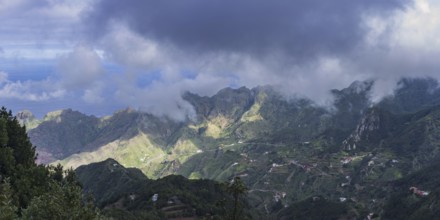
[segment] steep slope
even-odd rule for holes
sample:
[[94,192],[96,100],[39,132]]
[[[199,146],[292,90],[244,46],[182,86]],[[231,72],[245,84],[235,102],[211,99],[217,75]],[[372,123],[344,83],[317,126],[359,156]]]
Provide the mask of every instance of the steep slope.
[[[132,161],[136,157],[137,161],[152,153],[155,155],[159,154],[163,155],[168,143],[168,140],[180,126],[179,123],[165,118],[157,118],[150,114],[138,112],[128,109],[123,111],[117,112],[112,116],[99,119],[93,116],[89,116],[68,109],[47,114],[38,127],[34,129],[29,129],[29,135],[31,139],[36,146],[39,154],[39,161],[43,163],[49,163],[57,160],[61,160],[73,155],[68,162],[63,162],[63,164],[75,167],[82,164],[104,160],[111,157],[115,154],[124,155],[125,161]],[[136,163],[131,163],[130,166],[137,165]]]
[[255,102],[248,111],[243,114],[240,121],[233,126],[233,131],[236,137],[245,140],[255,140],[273,142],[297,142],[306,141],[324,130],[328,124],[326,124],[328,117],[328,112],[324,108],[316,106],[309,100],[301,99],[291,100],[287,100],[281,96],[269,87],[258,87],[252,90],[255,95]]
[[98,137],[89,145],[98,146],[117,140],[127,140],[141,133],[148,134],[152,142],[163,148],[167,146],[169,138],[182,126],[181,123],[173,121],[168,118],[158,118],[151,114],[137,111],[131,109],[127,109],[122,111],[117,112],[111,116],[101,119],[99,126],[100,129]]
[[61,161],[56,161],[53,163],[60,163],[66,167],[71,167],[75,168],[81,165],[105,160],[112,157],[120,161],[125,165],[131,167],[136,167],[143,170],[143,172],[152,177],[154,177],[162,162],[167,157],[167,153],[159,146],[155,145],[147,135],[143,133],[139,133],[138,135],[127,140],[116,140],[104,145],[93,151],[74,154]]
[[378,104],[379,106],[397,114],[400,113],[413,113],[420,110],[431,107],[435,106],[440,105],[440,90],[438,81],[434,79],[430,78],[405,78],[400,80],[397,88],[393,95],[385,98]]
[[38,152],[41,156],[39,161],[45,163],[50,162],[56,159],[64,158],[68,156],[85,150],[88,143],[90,143],[98,135],[98,129],[99,119],[93,116],[88,116],[76,111],[69,109],[65,110],[48,113],[38,127],[29,131],[28,133],[33,144],[37,146]]
[[371,90],[374,85],[374,81],[366,81],[362,82],[358,81],[355,81],[347,88],[340,90],[335,90],[335,89],[331,91],[335,99],[334,104],[336,111],[333,118],[333,127],[343,130],[351,130],[356,124],[359,119],[364,113],[367,108],[371,106],[370,95]]
[[354,131],[343,143],[343,149],[356,152],[363,151],[373,151],[386,150],[391,152],[397,156],[411,160],[412,164],[412,169],[418,169],[431,163],[440,157],[439,150],[440,152],[440,132],[439,128],[440,114],[440,107],[434,107],[411,114],[400,114],[396,115],[376,107],[369,110],[363,117]]
[[[387,201],[383,195],[391,192],[388,184],[430,165],[440,157],[440,123],[440,107],[435,106],[436,101],[432,96],[437,91],[428,79],[411,81],[397,90],[395,95],[375,105],[369,99],[374,82],[355,82],[346,89],[331,91],[335,97],[334,108],[323,108],[306,99],[287,100],[270,87],[226,89],[211,97],[203,97],[188,92],[182,97],[193,105],[196,113],[196,120],[179,122],[128,109],[98,120],[91,128],[97,128],[95,136],[78,147],[83,150],[67,155],[59,162],[68,167],[73,167],[114,158],[124,166],[138,168],[152,180],[175,174],[179,174],[191,179],[207,178],[219,181],[227,181],[239,175],[250,189],[251,205],[271,215],[289,216],[292,211],[300,210],[316,197],[324,199],[314,204],[328,204],[332,206],[343,201],[340,214],[346,217],[356,212],[356,217],[363,217],[372,211],[380,216]],[[53,117],[29,132],[38,132],[46,124],[71,128],[73,121],[61,120]],[[407,100],[412,100],[414,94],[422,96],[420,106],[410,105],[400,107]],[[49,140],[58,138],[56,131],[63,131],[61,127],[45,134]],[[297,208],[284,210],[284,206]]]
[[38,127],[29,131],[31,138],[36,145],[42,162],[52,162],[59,159],[63,165],[75,167],[92,162],[102,161],[109,157],[113,157],[125,165],[138,167],[151,177],[155,178],[173,173],[188,159],[197,154],[204,152],[215,151],[219,145],[225,145],[240,141],[279,142],[302,142],[310,139],[326,129],[328,122],[329,114],[324,108],[316,107],[308,100],[286,100],[269,87],[259,87],[251,90],[243,87],[238,89],[232,89],[228,88],[220,91],[212,97],[202,97],[189,93],[184,94],[184,98],[194,105],[197,113],[197,121],[176,122],[166,118],[159,118],[149,114],[128,109],[118,112],[111,116],[100,119],[69,110],[60,111],[48,114]]
[[224,131],[238,121],[243,114],[250,108],[254,101],[254,96],[252,91],[242,86],[241,88],[237,89],[226,88],[220,91],[215,95],[211,97],[201,97],[195,94],[188,93],[184,94],[183,98],[193,105],[196,111],[197,119],[194,126],[198,128],[198,132],[203,135],[214,138],[219,138],[228,134]]
[[[316,155],[325,153],[327,145],[315,140],[324,132],[332,128],[336,121],[334,112],[315,105],[311,101],[303,99],[287,100],[270,87],[260,87],[249,89],[243,87],[238,89],[227,88],[210,97],[202,97],[195,94],[187,93],[183,97],[194,106],[197,114],[197,121],[175,122],[165,118],[158,118],[149,114],[127,109],[105,118],[94,120],[90,127],[94,129],[92,139],[81,139],[82,142],[71,147],[77,151],[66,157],[58,157],[60,163],[67,167],[77,167],[81,165],[113,158],[119,161],[123,166],[140,168],[148,177],[155,179],[172,174],[181,174],[190,178],[207,178],[225,181],[239,174],[251,188],[253,205],[263,210],[275,203],[273,199],[280,197],[284,205],[289,204],[292,199],[306,198],[319,189],[330,195],[340,178],[339,174],[331,178],[317,176],[312,179],[304,172],[318,161]],[[47,116],[40,126],[29,132],[34,133],[45,134],[47,139],[59,138],[57,131],[61,131],[66,127],[71,128],[76,121]],[[355,84],[340,94],[338,100],[346,104],[341,106],[364,106],[355,97],[366,97],[368,88]],[[354,118],[359,117],[357,111],[346,111],[345,115]],[[52,149],[52,147],[39,143],[37,150]],[[356,125],[348,125],[338,132],[342,134]],[[333,163],[337,163],[342,156],[338,155]],[[303,187],[307,181],[314,184]],[[40,129],[53,126],[52,130]],[[359,104],[348,104],[354,100]],[[69,138],[80,138],[74,135]],[[63,116],[72,112],[67,111]],[[295,190],[298,186],[302,190]]]
[[[394,114],[377,106],[365,110],[351,134],[339,142],[335,142],[334,136],[328,134],[324,131],[322,136],[311,137],[310,141],[298,142],[273,143],[265,141],[249,140],[242,140],[232,143],[220,145],[218,149],[214,151],[204,152],[193,157],[181,166],[178,172],[185,176],[194,177],[206,177],[218,180],[224,180],[231,176],[238,175],[251,187],[251,194],[259,203],[254,204],[259,208],[268,212],[276,212],[276,207],[278,203],[283,205],[294,206],[301,210],[302,205],[296,202],[319,196],[323,198],[322,204],[331,204],[346,200],[351,204],[341,206],[341,216],[351,216],[354,209],[358,217],[364,217],[371,212],[380,214],[386,201],[383,195],[391,192],[387,184],[438,161],[440,149],[439,144],[440,131],[438,128],[440,108],[435,107],[408,114]],[[289,216],[287,210],[282,216]],[[295,207],[292,212],[297,212]]]

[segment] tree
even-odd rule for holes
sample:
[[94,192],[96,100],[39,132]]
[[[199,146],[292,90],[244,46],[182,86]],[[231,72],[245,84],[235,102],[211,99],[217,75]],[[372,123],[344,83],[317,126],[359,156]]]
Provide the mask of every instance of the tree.
[[50,166],[48,167],[51,172],[51,174],[50,174],[52,179],[58,182],[62,182],[63,180],[63,166],[61,164],[57,164],[57,166]]
[[15,195],[18,199],[20,209],[21,208],[26,208],[29,204],[32,198],[43,194],[49,190],[49,185],[50,181],[48,169],[42,165],[26,168],[20,165],[18,165],[14,174],[11,178],[11,185],[15,191]]
[[54,166],[37,165],[35,162],[36,158],[35,148],[30,141],[27,135],[25,127],[20,125],[16,117],[12,116],[12,112],[3,107],[0,110],[0,182],[5,181],[0,187],[0,220],[7,219],[16,219],[19,215],[26,219],[96,219],[98,215],[91,200],[84,202],[81,186],[78,181],[74,172],[72,169],[64,171],[62,165]]
[[240,202],[240,198],[245,195],[247,194],[248,189],[238,176],[236,176],[233,180],[231,184],[228,185],[227,190],[233,197],[233,210],[231,218],[232,220],[236,220],[240,219],[242,206],[243,206]]
[[[23,219],[82,219],[97,219],[99,215],[93,203],[93,198],[88,197],[86,200],[82,193],[82,189],[76,177],[75,172],[71,169],[64,171],[62,166],[59,164],[56,166],[51,166],[45,167],[46,177],[45,181],[47,183],[47,189],[43,192],[34,192],[35,197],[32,197],[28,207],[22,211]],[[29,185],[27,188],[31,188]]]
[[35,147],[33,147],[26,132],[26,128],[19,123],[17,119],[13,116],[11,111],[7,111],[3,106],[0,110],[0,179],[9,178],[11,187],[14,193],[13,197],[16,198],[19,203],[18,208],[26,207],[31,198],[44,192],[47,188],[47,169],[43,166],[37,166],[35,163]]
[[6,147],[6,146],[8,142],[8,141],[7,124],[5,119],[0,117],[0,147]]
[[15,172],[14,172],[16,165],[15,159],[13,155],[13,151],[11,148],[5,147],[0,147],[0,182],[2,176],[4,177],[8,177],[12,176]]
[[13,199],[12,197],[13,193],[10,184],[9,179],[6,179],[4,183],[0,185],[0,220],[8,220],[15,219],[17,218],[16,211],[17,213],[17,208],[13,203]]
[[83,220],[96,219],[100,217],[92,204],[84,204],[83,199],[82,191],[80,187],[75,185],[69,184],[61,185],[56,182],[52,182],[49,191],[40,196],[33,198],[29,206],[23,212],[23,219],[79,219]]
[[[17,165],[20,164],[25,167],[30,167],[35,165],[35,161],[36,157],[35,148],[30,141],[27,135],[25,126],[21,126],[16,117],[12,116],[12,112],[7,110],[3,106],[0,110],[0,147],[8,147],[12,149],[14,158]],[[6,130],[6,136],[4,135]]]

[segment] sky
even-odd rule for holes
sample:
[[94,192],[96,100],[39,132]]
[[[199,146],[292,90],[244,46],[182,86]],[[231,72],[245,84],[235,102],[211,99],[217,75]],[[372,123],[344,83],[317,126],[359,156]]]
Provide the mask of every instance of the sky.
[[181,95],[186,91],[209,96],[226,87],[254,87],[260,85],[272,85],[287,97],[307,97],[322,105],[331,102],[330,89],[343,89],[356,80],[375,80],[372,97],[375,102],[392,93],[398,80],[404,77],[430,77],[439,79],[440,61],[440,0],[338,0],[334,1],[322,0],[183,0],[179,1],[127,0],[0,0],[0,104],[14,111],[31,110],[38,118],[50,111],[69,108],[98,116],[103,116],[128,107],[180,120],[193,113],[192,106],[182,99]]

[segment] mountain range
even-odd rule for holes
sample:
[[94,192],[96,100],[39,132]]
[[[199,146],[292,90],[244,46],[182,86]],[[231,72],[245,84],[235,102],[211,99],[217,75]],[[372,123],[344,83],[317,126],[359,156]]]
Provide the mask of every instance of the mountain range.
[[[193,106],[195,115],[182,122],[131,109],[121,110],[110,116],[99,118],[68,109],[49,113],[41,120],[37,119],[28,111],[18,112],[17,117],[28,129],[28,134],[33,144],[37,146],[38,158],[41,163],[60,163],[64,166],[76,168],[80,174],[83,165],[103,161],[120,166],[138,168],[132,175],[143,181],[166,178],[171,175],[179,175],[191,179],[208,179],[223,182],[239,176],[249,188],[248,200],[249,206],[269,217],[278,219],[309,218],[304,214],[318,210],[335,219],[361,219],[376,216],[391,220],[395,215],[410,219],[428,218],[438,213],[438,195],[439,191],[437,169],[440,153],[440,91],[437,80],[426,78],[422,79],[402,79],[393,95],[386,97],[376,104],[371,101],[371,94],[375,81],[354,82],[347,88],[330,91],[334,99],[332,106],[322,107],[307,99],[297,98],[287,99],[268,86],[252,88],[226,88],[211,97],[201,96],[187,91],[182,98]],[[417,195],[411,186],[429,193],[425,195]],[[92,187],[94,181],[83,180],[87,189]],[[399,206],[392,205],[400,199],[407,201]],[[95,191],[98,201],[105,197]],[[111,157],[116,161],[107,162]]]

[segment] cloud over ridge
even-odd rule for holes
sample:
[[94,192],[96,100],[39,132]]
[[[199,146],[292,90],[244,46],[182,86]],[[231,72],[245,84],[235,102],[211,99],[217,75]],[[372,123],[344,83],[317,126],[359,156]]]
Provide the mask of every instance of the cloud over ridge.
[[[320,0],[276,1],[254,0],[188,0],[178,1],[126,0],[81,0],[80,7],[65,0],[55,1],[43,0],[38,4],[8,4],[16,11],[29,11],[31,16],[22,19],[14,16],[6,18],[24,26],[20,30],[31,30],[28,37],[15,37],[26,42],[37,32],[32,27],[30,17],[36,17],[38,27],[43,29],[42,18],[49,20],[48,31],[34,39],[44,39],[41,47],[43,51],[52,44],[56,46],[47,53],[35,54],[39,49],[33,46],[25,59],[53,56],[55,70],[42,80],[11,81],[13,74],[9,69],[0,69],[10,74],[1,84],[2,89],[12,88],[25,94],[50,94],[55,91],[64,91],[52,96],[44,96],[45,100],[65,100],[74,98],[90,106],[101,106],[117,108],[127,106],[182,120],[193,111],[181,97],[186,90],[203,95],[212,95],[223,87],[273,85],[287,97],[307,97],[322,105],[331,101],[330,89],[343,89],[356,80],[375,80],[372,96],[374,102],[393,92],[397,81],[403,77],[432,77],[438,79],[440,66],[436,58],[440,56],[440,2],[436,0],[348,0],[334,1]],[[14,45],[1,45],[0,61],[12,58],[20,44]],[[0,40],[15,42],[9,36],[0,34]],[[72,7],[74,11],[64,17],[62,12]],[[9,22],[8,30],[13,28]]]

